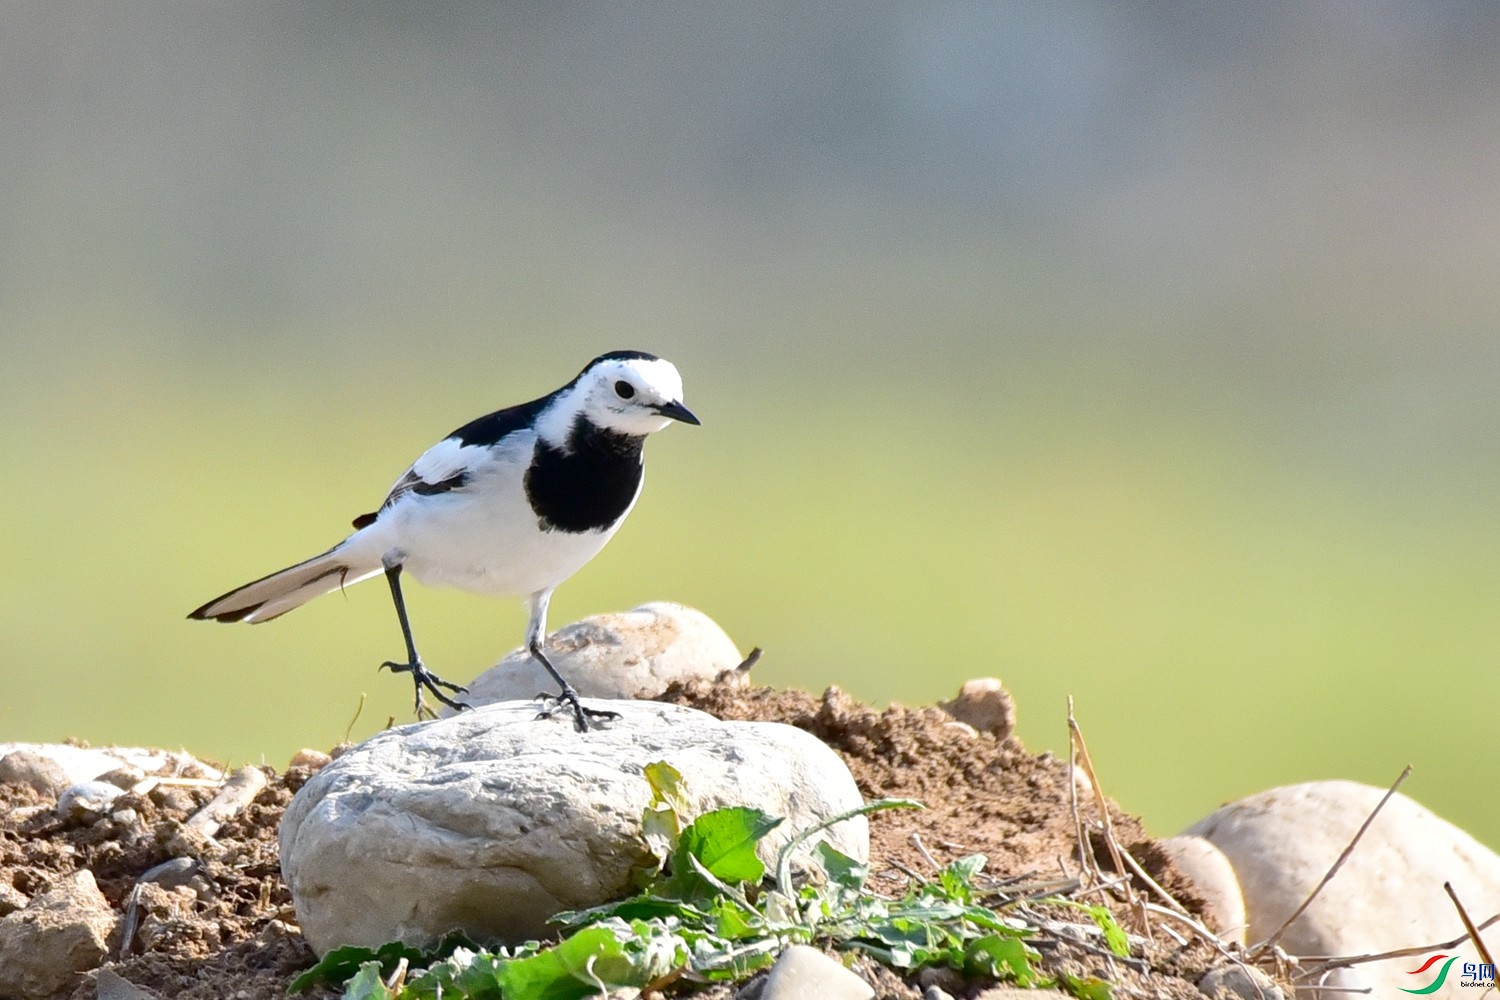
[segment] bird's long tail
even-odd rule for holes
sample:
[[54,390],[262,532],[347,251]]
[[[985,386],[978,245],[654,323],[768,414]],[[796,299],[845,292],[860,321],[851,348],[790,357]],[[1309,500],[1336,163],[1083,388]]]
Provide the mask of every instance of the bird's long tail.
[[372,567],[365,560],[351,560],[347,541],[322,554],[239,587],[201,606],[188,615],[189,619],[256,623],[270,620],[296,608],[318,596],[360,581],[383,572],[378,564]]

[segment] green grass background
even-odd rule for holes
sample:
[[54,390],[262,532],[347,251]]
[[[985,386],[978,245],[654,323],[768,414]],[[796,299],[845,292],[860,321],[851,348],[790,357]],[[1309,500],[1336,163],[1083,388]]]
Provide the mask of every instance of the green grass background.
[[[688,398],[705,426],[673,429],[651,441],[645,497],[614,543],[557,593],[552,625],[656,599],[682,600],[714,615],[743,648],[765,647],[758,681],[817,690],[836,683],[863,699],[921,704],[948,696],[968,677],[998,675],[1018,698],[1021,736],[1032,749],[1065,749],[1065,699],[1072,694],[1105,788],[1164,835],[1230,800],[1272,785],[1328,777],[1387,784],[1407,762],[1417,767],[1407,791],[1482,838],[1500,840],[1500,808],[1474,778],[1492,764],[1500,582],[1493,474],[1448,461],[1387,468],[1344,468],[1288,447],[1288,421],[1187,379],[1169,385],[1146,370],[1034,357],[1016,366],[926,371],[897,359],[811,354],[799,370],[715,364],[715,345],[681,343]],[[409,684],[373,669],[400,647],[388,597],[378,582],[326,597],[277,622],[255,627],[186,622],[185,612],[218,592],[329,546],[429,442],[474,414],[551,389],[587,354],[538,351],[515,373],[384,352],[353,360],[318,349],[285,347],[284,364],[229,354],[196,360],[156,351],[145,334],[131,351],[99,340],[86,350],[40,348],[6,385],[3,466],[0,656],[5,664],[0,730],[6,738],[178,745],[221,760],[283,763],[300,746],[324,747],[409,718]],[[410,598],[419,643],[429,663],[448,678],[468,678],[518,643],[525,620],[518,604],[414,586]]]
[[[702,607],[744,647],[764,646],[760,681],[918,704],[949,697],[966,678],[995,674],[1016,694],[1025,743],[1062,751],[1071,694],[1106,790],[1164,834],[1232,799],[1285,782],[1348,777],[1384,787],[1410,762],[1406,793],[1500,847],[1494,708],[1500,689],[1500,354],[1497,6],[953,4],[885,5],[171,5],[15,5],[0,36],[0,737],[178,745],[217,759],[272,762],[409,718],[409,683],[374,670],[401,647],[387,593],[373,581],[260,627],[189,623],[184,614],[224,590],[329,547],[434,439],[478,414],[552,390],[603,349],[648,348],[678,363],[702,428],[675,427],[651,442],[643,502],[605,552],[556,594],[552,624],[666,598]],[[424,656],[445,677],[471,677],[520,641],[519,605],[412,586],[412,615]]]

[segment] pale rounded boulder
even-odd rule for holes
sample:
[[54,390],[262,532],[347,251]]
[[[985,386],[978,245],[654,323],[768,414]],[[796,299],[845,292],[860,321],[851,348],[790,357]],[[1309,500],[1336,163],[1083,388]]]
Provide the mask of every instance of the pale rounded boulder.
[[[1433,944],[1458,937],[1464,930],[1443,883],[1451,883],[1476,921],[1500,911],[1500,857],[1469,835],[1398,792],[1386,804],[1335,877],[1281,939],[1280,946],[1293,956],[1354,956]],[[1377,805],[1386,790],[1347,781],[1323,781],[1274,789],[1229,804],[1188,829],[1187,834],[1207,839],[1230,861],[1241,887],[1248,924],[1247,940],[1253,944],[1268,938],[1304,902]],[[1325,985],[1373,990],[1373,996],[1397,996],[1399,991],[1424,990],[1440,976],[1441,961],[1416,974],[1424,959],[1420,956],[1363,964],[1329,973]],[[1462,986],[1462,963],[1482,962],[1468,941],[1441,952],[1457,959],[1442,985],[1428,996],[1455,998],[1477,993]]]
[[[555,667],[585,697],[630,699],[657,696],[674,682],[700,679],[745,682],[737,669],[744,660],[735,644],[714,620],[701,611],[671,602],[652,602],[622,613],[599,614],[568,625],[547,637],[545,652]],[[506,701],[533,700],[539,695],[555,693],[556,683],[524,647],[513,652],[469,683],[464,702],[473,707]]]
[[[539,720],[535,706],[511,702],[387,731],[340,755],[308,781],[287,808],[280,833],[282,867],[303,933],[318,953],[343,944],[374,946],[394,940],[427,945],[455,928],[477,939],[522,940],[547,933],[547,918],[560,910],[588,907],[630,895],[632,869],[649,859],[641,834],[641,814],[653,795],[642,769],[664,760],[678,770],[693,815],[723,806],[753,806],[785,820],[760,846],[766,863],[795,833],[863,802],[851,774],[833,750],[802,730],[775,723],[723,722],[697,710],[651,702],[610,703],[623,716],[586,733],[575,732],[570,712]],[[858,859],[868,857],[868,828],[862,816],[839,824],[817,838]]]
[[1239,944],[1245,944],[1246,916],[1244,899],[1233,867],[1223,853],[1209,841],[1201,837],[1183,835],[1157,840],[1157,844],[1179,871],[1193,882],[1206,906],[1205,923],[1223,939]]

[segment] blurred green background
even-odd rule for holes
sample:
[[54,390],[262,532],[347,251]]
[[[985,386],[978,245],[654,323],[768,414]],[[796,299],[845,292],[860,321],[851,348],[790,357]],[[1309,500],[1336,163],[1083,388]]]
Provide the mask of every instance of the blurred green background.
[[[122,7],[36,2],[8,6],[0,39],[0,461],[0,738],[141,742],[282,765],[296,748],[336,743],[367,692],[354,737],[409,716],[409,683],[373,670],[400,647],[387,593],[373,582],[256,629],[189,623],[185,612],[225,589],[331,546],[425,446],[475,415],[549,391],[603,349],[646,348],[675,360],[703,424],[654,438],[643,502],[609,549],[557,593],[551,623],[668,598],[706,609],[745,647],[765,647],[759,681],[920,704],[947,697],[968,677],[999,675],[1016,694],[1026,744],[1063,751],[1070,693],[1106,789],[1167,834],[1234,798],[1277,784],[1341,776],[1384,786],[1410,761],[1409,793],[1493,845],[1500,844],[1494,706],[1500,693],[1500,62],[1500,8],[1488,3],[1259,5],[936,4],[162,4]],[[469,678],[520,641],[520,605],[416,587],[408,594],[423,655],[444,676]]]

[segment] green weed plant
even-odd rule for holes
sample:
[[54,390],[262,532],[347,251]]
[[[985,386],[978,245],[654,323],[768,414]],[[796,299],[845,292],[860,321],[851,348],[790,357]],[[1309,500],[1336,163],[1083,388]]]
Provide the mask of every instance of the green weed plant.
[[[805,943],[829,950],[849,961],[863,954],[904,974],[934,965],[1027,988],[1056,986],[1084,1000],[1110,1000],[1110,986],[1101,980],[1046,976],[1038,969],[1039,953],[1027,943],[1037,932],[1019,918],[982,904],[975,882],[987,859],[975,854],[948,864],[936,877],[891,900],[875,893],[867,886],[868,866],[821,841],[814,847],[811,877],[794,886],[792,858],[801,846],[821,831],[853,817],[888,809],[922,808],[915,801],[883,798],[799,832],[780,849],[774,872],[768,874],[756,848],[783,821],[751,807],[728,807],[707,812],[686,823],[680,773],[662,761],[645,769],[654,797],[644,812],[642,832],[655,863],[638,873],[641,890],[628,899],[554,917],[563,932],[561,940],[487,949],[456,935],[427,951],[392,943],[377,949],[349,947],[332,950],[290,986],[295,994],[319,982],[344,983],[343,1000],[581,1000],[624,988],[660,988],[681,978],[700,983],[739,982],[770,966],[786,946]],[[1125,935],[1104,907],[1086,907],[1116,955],[1129,955]]]

